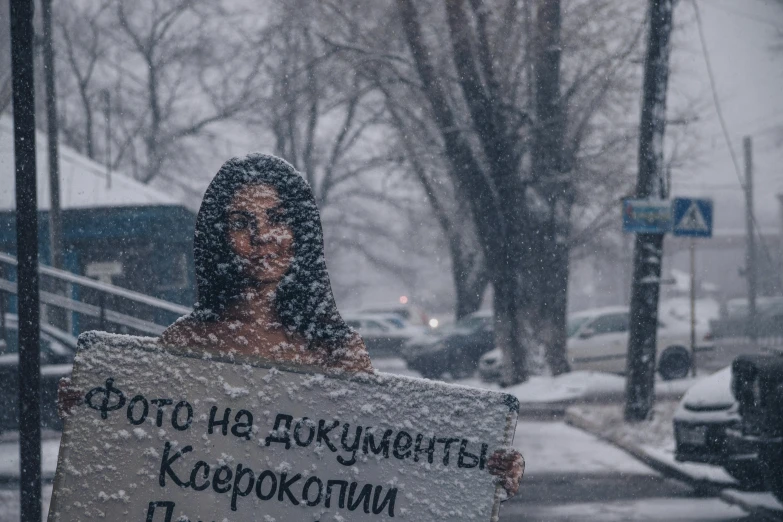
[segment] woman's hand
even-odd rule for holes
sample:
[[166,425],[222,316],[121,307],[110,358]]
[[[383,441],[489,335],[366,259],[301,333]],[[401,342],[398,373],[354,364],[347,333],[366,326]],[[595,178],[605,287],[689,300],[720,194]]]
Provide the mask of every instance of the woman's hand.
[[70,378],[64,377],[59,380],[58,387],[57,410],[59,418],[64,419],[71,414],[71,410],[82,403],[84,396],[83,390],[77,389],[73,387]]
[[513,449],[509,448],[495,451],[490,457],[487,462],[487,467],[490,473],[499,477],[503,486],[507,493],[509,498],[515,495],[518,491],[520,482],[524,472],[525,464],[524,459],[520,453]]

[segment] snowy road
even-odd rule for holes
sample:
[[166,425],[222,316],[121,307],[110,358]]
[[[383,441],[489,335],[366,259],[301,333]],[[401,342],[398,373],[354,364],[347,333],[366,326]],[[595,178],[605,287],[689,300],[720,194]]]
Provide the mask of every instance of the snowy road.
[[753,519],[739,508],[731,506],[716,498],[701,497],[683,484],[664,478],[625,453],[581,431],[559,422],[537,422],[519,421],[514,444],[526,457],[526,472],[518,496],[503,505],[501,512],[501,522],[544,521],[623,521],[627,520],[694,521],[749,521]]
[[[501,511],[501,522],[553,521],[622,521],[635,520],[680,521],[750,521],[755,519],[738,507],[730,505],[717,498],[701,496],[684,484],[665,478],[626,453],[582,431],[560,422],[548,422],[519,420],[513,445],[525,456],[526,470],[518,496],[503,504]],[[404,362],[388,359],[373,362],[381,371],[409,375],[416,375],[405,368]],[[465,380],[466,385],[481,384]]]

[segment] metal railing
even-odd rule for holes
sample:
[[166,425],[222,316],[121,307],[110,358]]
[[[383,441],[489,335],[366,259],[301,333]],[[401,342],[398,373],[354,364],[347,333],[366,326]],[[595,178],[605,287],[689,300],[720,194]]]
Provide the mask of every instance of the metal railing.
[[[70,288],[64,295],[42,289],[40,295],[41,303],[92,318],[98,319],[99,329],[105,329],[108,322],[136,332],[154,335],[159,335],[167,326],[136,315],[151,315],[149,311],[163,311],[169,314],[184,315],[191,312],[190,308],[141,293],[59,269],[44,265],[39,265],[39,274],[51,278],[62,286]],[[74,285],[96,292],[98,302],[94,304],[68,297],[72,292]],[[140,305],[149,313],[131,315],[128,310],[120,311],[110,308],[106,302],[108,296],[130,303],[125,308],[132,310]],[[4,275],[0,280],[0,293],[17,294],[17,284],[6,278],[7,271],[3,270]],[[0,265],[8,265],[15,268],[17,264],[17,257],[4,253],[0,253]]]

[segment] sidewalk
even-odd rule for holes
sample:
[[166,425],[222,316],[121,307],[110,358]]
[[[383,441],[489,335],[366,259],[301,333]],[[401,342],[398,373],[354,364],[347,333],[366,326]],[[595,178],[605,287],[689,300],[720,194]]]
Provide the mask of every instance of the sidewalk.
[[656,404],[657,420],[630,427],[622,422],[622,406],[594,406],[586,405],[569,407],[564,417],[567,424],[581,429],[620,448],[655,470],[667,476],[688,484],[698,491],[714,495],[731,504],[737,505],[760,520],[783,521],[783,505],[779,503],[771,493],[742,491],[737,488],[739,484],[720,467],[700,464],[679,462],[674,459],[674,443],[671,431],[671,417],[666,415],[667,409],[673,412],[675,403]]
[[[0,483],[10,483],[19,481],[20,467],[20,458],[19,451],[18,432],[7,432],[0,435]],[[60,441],[60,433],[52,431],[44,431],[42,434],[42,477],[45,481],[49,481],[53,480],[55,474]]]

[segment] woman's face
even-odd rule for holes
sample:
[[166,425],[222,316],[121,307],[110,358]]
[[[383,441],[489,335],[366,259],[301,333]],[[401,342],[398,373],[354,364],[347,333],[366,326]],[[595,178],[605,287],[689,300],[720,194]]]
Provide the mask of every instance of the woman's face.
[[277,284],[288,270],[293,258],[293,233],[289,226],[275,221],[274,216],[282,212],[280,197],[275,188],[269,185],[258,184],[245,187],[236,192],[229,209],[229,242],[234,252],[245,262],[244,269],[246,274],[260,284]]

